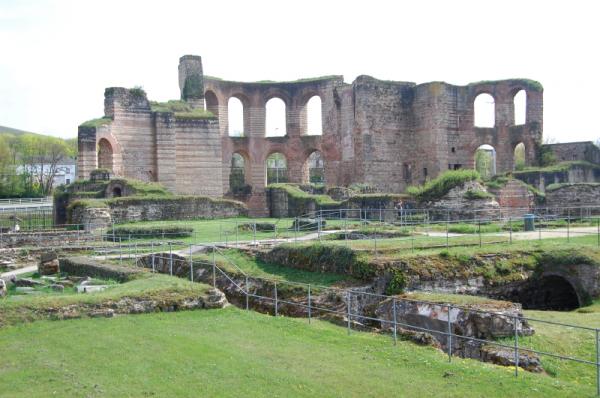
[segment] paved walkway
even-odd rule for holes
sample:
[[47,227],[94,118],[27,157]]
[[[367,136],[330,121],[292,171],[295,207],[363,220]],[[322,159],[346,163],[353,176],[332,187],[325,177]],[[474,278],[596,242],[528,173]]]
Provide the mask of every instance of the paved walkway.
[[9,279],[13,276],[17,276],[18,275],[37,271],[37,265],[31,265],[33,266],[28,266],[18,269],[0,274],[0,278],[5,279]]

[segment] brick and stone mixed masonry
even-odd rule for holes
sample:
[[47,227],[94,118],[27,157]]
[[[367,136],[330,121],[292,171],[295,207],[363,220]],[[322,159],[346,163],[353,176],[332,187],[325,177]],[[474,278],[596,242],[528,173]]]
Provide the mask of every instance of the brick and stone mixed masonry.
[[[409,185],[423,182],[450,168],[473,168],[476,149],[483,144],[492,145],[496,152],[497,173],[514,170],[514,148],[520,143],[525,144],[526,164],[534,164],[542,135],[543,88],[538,82],[524,79],[479,82],[461,86],[438,82],[420,84],[381,80],[361,75],[351,84],[344,83],[342,76],[331,76],[287,82],[235,82],[204,76],[200,56],[186,55],[179,60],[179,85],[186,112],[158,106],[148,101],[144,90],[113,87],[105,90],[105,116],[94,123],[84,123],[79,128],[78,178],[89,178],[91,170],[108,167],[116,176],[159,182],[175,193],[215,197],[234,196],[230,189],[232,158],[237,152],[243,159],[244,180],[248,188],[240,199],[247,203],[252,216],[267,215],[265,188],[267,183],[266,158],[273,153],[282,153],[287,163],[286,177],[289,182],[303,183],[309,180],[308,157],[318,151],[324,164],[324,178],[328,185],[345,186],[354,183],[366,183],[383,192],[400,193]],[[282,137],[266,137],[266,101],[278,97],[285,103],[286,135]],[[474,126],[474,99],[484,92],[495,99],[495,127],[481,128]],[[228,100],[234,96],[243,104],[243,134],[239,137],[229,136]],[[322,135],[307,135],[307,102],[315,96],[321,99]],[[524,124],[515,125],[514,95],[522,90],[526,92],[526,115]]]

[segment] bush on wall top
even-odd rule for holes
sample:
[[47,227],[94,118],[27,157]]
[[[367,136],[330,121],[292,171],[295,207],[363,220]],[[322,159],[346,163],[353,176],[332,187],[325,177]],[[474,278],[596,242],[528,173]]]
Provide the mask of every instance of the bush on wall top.
[[416,199],[422,202],[432,201],[440,199],[452,189],[458,186],[462,186],[467,182],[481,179],[480,174],[475,170],[464,169],[462,170],[450,170],[445,172],[422,186],[409,186],[406,192]]

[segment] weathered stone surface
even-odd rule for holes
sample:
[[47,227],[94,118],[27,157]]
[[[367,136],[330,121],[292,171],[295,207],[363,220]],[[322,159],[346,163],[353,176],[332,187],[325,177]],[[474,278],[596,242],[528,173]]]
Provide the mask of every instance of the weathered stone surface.
[[45,262],[40,261],[38,265],[38,273],[41,275],[51,275],[59,273],[60,269],[59,260],[56,258],[53,259],[48,261],[43,261]]
[[489,219],[494,219],[500,217],[500,207],[497,201],[493,198],[479,199],[469,199],[465,196],[468,190],[487,192],[486,188],[480,183],[476,181],[470,181],[452,189],[442,198],[434,202],[429,202],[421,205],[420,207],[429,209],[430,217],[435,220],[448,220]]
[[[503,366],[516,366],[515,357],[515,350],[502,347],[488,345],[481,348],[481,361],[488,362]],[[539,357],[533,353],[521,350],[518,357],[519,367],[531,372],[539,373],[544,371]]]
[[[514,147],[521,142],[525,144],[526,164],[534,164],[542,133],[543,90],[540,85],[521,79],[482,82],[461,86],[438,82],[420,84],[378,80],[368,76],[360,76],[351,84],[345,84],[341,75],[292,82],[248,83],[209,78],[203,75],[200,57],[180,59],[180,84],[188,105],[193,108],[205,108],[215,116],[211,118],[181,117],[174,113],[153,111],[145,93],[116,87],[105,90],[105,115],[111,121],[99,127],[79,126],[79,178],[88,178],[91,171],[99,166],[110,167],[115,175],[162,183],[174,192],[220,197],[228,193],[232,154],[239,153],[245,158],[245,183],[253,188],[247,200],[251,215],[266,215],[266,174],[265,159],[274,152],[282,153],[287,159],[287,175],[291,183],[306,183],[309,178],[308,157],[318,150],[324,162],[324,175],[328,185],[348,185],[352,183],[367,183],[384,192],[401,192],[409,185],[425,181],[450,168],[471,168],[477,147],[484,144],[492,144],[497,152],[497,172],[513,171]],[[266,101],[275,96],[282,98],[286,104],[286,135],[282,137],[266,137]],[[479,93],[492,93],[497,108],[495,126],[490,128],[474,127],[474,100]],[[306,103],[315,94],[322,100],[322,136],[307,135]],[[244,137],[229,137],[228,101],[234,95],[243,103]],[[515,93],[522,89],[527,92],[526,124],[515,126],[512,103]],[[111,150],[98,154],[97,149],[100,143]]]
[[43,282],[37,281],[30,278],[18,278],[20,279],[15,279],[14,282],[15,286],[20,287],[30,287],[43,286],[44,284]]
[[60,260],[60,269],[70,275],[70,278],[78,282],[73,276],[86,277],[95,277],[105,279],[111,279],[123,282],[129,280],[141,271],[134,269],[107,263],[102,261],[80,256],[74,256],[76,257],[62,258]]

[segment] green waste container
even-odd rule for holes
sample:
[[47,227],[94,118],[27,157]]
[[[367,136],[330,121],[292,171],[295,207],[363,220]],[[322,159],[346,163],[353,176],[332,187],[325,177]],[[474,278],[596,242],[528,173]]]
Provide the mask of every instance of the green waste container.
[[524,231],[535,231],[535,215],[533,214],[525,214],[524,217]]

